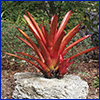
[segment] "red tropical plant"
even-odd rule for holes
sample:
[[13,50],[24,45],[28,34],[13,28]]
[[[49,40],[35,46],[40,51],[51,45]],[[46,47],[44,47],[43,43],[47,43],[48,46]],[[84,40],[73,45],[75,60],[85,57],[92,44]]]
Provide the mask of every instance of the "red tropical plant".
[[57,30],[58,17],[59,16],[55,15],[51,18],[50,31],[50,36],[48,33],[45,28],[44,22],[43,20],[43,25],[40,25],[41,29],[39,27],[34,19],[29,12],[26,11],[28,18],[25,14],[23,17],[24,17],[28,24],[27,25],[34,35],[34,36],[36,39],[39,46],[39,49],[36,45],[28,36],[29,35],[25,34],[21,29],[17,28],[20,33],[27,39],[27,41],[22,38],[21,38],[17,36],[17,38],[24,42],[25,43],[32,49],[34,50],[39,57],[39,59],[38,59],[33,56],[26,53],[21,52],[17,52],[17,54],[20,54],[28,57],[31,58],[39,63],[40,66],[37,65],[31,61],[30,61],[27,59],[20,57],[20,56],[8,53],[5,54],[12,56],[13,56],[26,61],[32,64],[37,68],[43,73],[44,77],[50,78],[55,77],[59,78],[63,77],[63,75],[67,73],[67,67],[73,63],[75,62],[70,62],[70,60],[78,56],[83,54],[84,53],[100,48],[98,47],[94,47],[81,52],[66,59],[63,59],[63,58],[68,51],[74,46],[85,39],[91,36],[89,35],[85,36],[76,41],[70,45],[66,48],[65,48],[66,46],[75,35],[81,28],[78,26],[80,26],[82,22],[77,25],[70,31],[69,31],[66,36],[64,30],[72,13],[74,12],[70,11],[65,15],[65,16],[60,25],[58,29]]

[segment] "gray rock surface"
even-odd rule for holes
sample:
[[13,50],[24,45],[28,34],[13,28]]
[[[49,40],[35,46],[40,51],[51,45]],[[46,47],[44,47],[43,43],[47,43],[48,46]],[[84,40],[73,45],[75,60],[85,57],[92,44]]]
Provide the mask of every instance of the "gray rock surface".
[[15,81],[16,85],[15,90],[12,97],[15,99],[86,99],[87,96],[89,91],[88,90],[89,86],[88,86],[87,82],[86,82],[82,80],[81,80],[79,76],[71,75],[65,75],[64,78],[60,79],[52,78],[54,79],[48,79],[43,77],[39,74],[25,73],[16,73],[14,76]]

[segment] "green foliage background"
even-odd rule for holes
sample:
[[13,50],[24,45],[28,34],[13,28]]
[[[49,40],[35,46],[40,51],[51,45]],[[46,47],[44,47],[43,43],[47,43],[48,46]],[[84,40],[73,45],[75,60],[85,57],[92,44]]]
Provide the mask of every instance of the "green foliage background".
[[99,1],[37,1],[39,2],[35,1],[1,1],[1,9],[2,19],[7,20],[13,21],[14,23],[19,25],[20,23],[22,26],[22,22],[24,25],[24,21],[23,16],[25,14],[25,10],[29,11],[33,16],[37,22],[37,23],[41,23],[43,19],[44,20],[46,20],[44,21],[50,22],[51,17],[55,14],[57,14],[59,17],[59,25],[62,19],[69,10],[72,10],[74,12],[71,18],[68,27],[67,25],[68,29],[71,25],[72,28],[75,22],[76,23],[83,21],[81,20],[84,20],[85,10],[92,11],[93,11],[95,8],[98,13],[99,11]]

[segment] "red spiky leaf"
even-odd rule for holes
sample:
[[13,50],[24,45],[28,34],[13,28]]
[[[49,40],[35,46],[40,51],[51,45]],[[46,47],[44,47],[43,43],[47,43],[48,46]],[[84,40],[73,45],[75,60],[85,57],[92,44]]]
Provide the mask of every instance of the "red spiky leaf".
[[38,25],[30,13],[26,11],[27,14],[33,24],[39,35],[44,43],[46,42],[42,32],[39,27]]
[[28,25],[27,25],[31,31],[33,33],[36,40],[39,45],[39,41],[41,40],[42,41],[36,34],[32,28]]
[[83,54],[94,50],[100,48],[98,47],[92,47],[94,48],[87,49],[81,52],[76,54],[77,55],[74,55],[69,58],[70,60],[78,56]]
[[76,27],[73,31],[73,29],[63,38],[60,49],[60,52],[61,54],[66,46],[74,36],[81,28],[77,28],[76,30]]
[[25,31],[24,33],[21,29],[17,28],[20,33],[28,40],[35,50],[35,51],[39,57],[42,61],[43,63],[44,61],[44,60],[38,48],[34,43],[25,33]]
[[39,63],[42,68],[44,72],[46,72],[50,71],[48,67],[47,69],[47,66],[42,62],[38,59],[34,57],[31,55],[21,52],[15,52],[17,53],[31,58]]
[[85,36],[79,39],[70,45],[62,52],[62,56],[63,56],[74,46],[85,39],[91,36],[92,35],[88,35],[86,36]]
[[23,16],[27,22],[29,26],[33,29],[35,34],[40,38],[41,38],[38,32],[33,24],[29,18],[25,15],[23,15]]
[[21,38],[17,36],[15,36],[26,44],[31,48],[33,49],[34,52],[34,49],[32,45],[28,42],[22,38]]
[[50,31],[50,39],[52,44],[50,45],[53,46],[54,42],[55,36],[57,29],[58,17],[59,16],[55,15],[51,18]]
[[42,73],[42,70],[39,66],[28,60],[19,56],[9,53],[5,53],[5,54],[18,58],[26,61],[30,63],[40,70]]
[[45,30],[44,32],[44,27],[40,24],[41,29],[45,39],[46,41]]
[[56,41],[65,28],[68,22],[70,17],[73,12],[70,10],[65,16],[61,23],[57,33],[55,39],[55,43]]
[[46,46],[49,47],[52,45],[51,42],[50,38],[49,37],[48,33],[45,28],[44,21],[43,22],[43,27],[42,28],[45,35],[46,42]]

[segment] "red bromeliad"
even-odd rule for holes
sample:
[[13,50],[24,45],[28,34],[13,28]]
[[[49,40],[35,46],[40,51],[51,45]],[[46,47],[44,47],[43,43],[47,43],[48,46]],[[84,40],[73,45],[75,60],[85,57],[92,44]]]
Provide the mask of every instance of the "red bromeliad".
[[81,52],[66,59],[63,59],[63,58],[68,51],[74,46],[85,39],[91,36],[89,35],[85,36],[76,41],[70,45],[66,48],[65,48],[66,46],[74,36],[81,28],[78,26],[80,26],[82,22],[77,25],[70,31],[69,31],[66,36],[64,30],[72,13],[74,12],[70,11],[65,15],[65,16],[61,23],[59,28],[57,30],[58,17],[59,16],[55,15],[51,18],[50,31],[50,36],[47,32],[44,25],[44,21],[42,26],[41,24],[41,30],[34,19],[29,12],[26,11],[28,17],[25,15],[23,16],[27,22],[28,23],[27,25],[34,35],[35,39],[36,38],[38,45],[39,43],[39,49],[36,45],[21,29],[17,28],[20,33],[27,39],[27,41],[22,38],[21,38],[17,36],[17,38],[24,42],[25,43],[32,49],[34,50],[39,57],[39,59],[38,59],[33,56],[26,53],[20,52],[16,52],[19,54],[29,57],[38,62],[40,66],[37,65],[27,59],[21,57],[13,54],[7,53],[5,54],[13,56],[26,61],[32,64],[37,68],[43,73],[44,77],[50,78],[55,77],[59,78],[63,77],[63,75],[67,73],[68,68],[67,67],[73,63],[75,62],[70,62],[70,60],[84,53],[86,53],[93,50],[100,48],[98,47],[94,47]]

